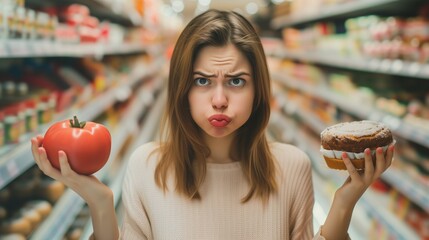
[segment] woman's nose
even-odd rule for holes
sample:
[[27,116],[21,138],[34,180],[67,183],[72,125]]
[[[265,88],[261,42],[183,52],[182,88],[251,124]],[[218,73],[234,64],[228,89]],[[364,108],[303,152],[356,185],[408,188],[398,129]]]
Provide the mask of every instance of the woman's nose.
[[212,107],[216,109],[223,109],[227,107],[228,105],[228,99],[225,92],[223,88],[223,86],[217,86],[214,92],[212,99]]

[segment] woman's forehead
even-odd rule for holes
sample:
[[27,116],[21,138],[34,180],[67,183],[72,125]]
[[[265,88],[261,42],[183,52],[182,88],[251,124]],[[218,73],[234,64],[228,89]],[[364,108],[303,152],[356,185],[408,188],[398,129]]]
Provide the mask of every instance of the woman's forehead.
[[228,68],[241,68],[250,69],[250,65],[248,60],[244,54],[232,44],[230,44],[223,46],[207,46],[201,49],[198,53],[195,60],[194,65],[194,70],[200,69],[204,69],[211,70],[209,69]]

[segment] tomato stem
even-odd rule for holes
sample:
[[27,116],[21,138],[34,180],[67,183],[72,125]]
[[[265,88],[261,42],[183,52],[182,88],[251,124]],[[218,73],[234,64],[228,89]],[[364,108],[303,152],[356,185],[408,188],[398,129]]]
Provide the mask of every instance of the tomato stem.
[[78,119],[75,115],[72,120],[71,118],[69,121],[70,121],[70,126],[73,128],[84,128],[84,127],[86,123],[85,121],[81,122],[80,123]]

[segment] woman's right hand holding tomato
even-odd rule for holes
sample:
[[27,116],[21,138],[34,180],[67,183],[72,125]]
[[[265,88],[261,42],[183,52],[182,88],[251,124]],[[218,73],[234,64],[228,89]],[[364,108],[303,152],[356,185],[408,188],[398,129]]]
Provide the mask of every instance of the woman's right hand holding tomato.
[[93,236],[97,239],[103,239],[107,240],[119,238],[119,233],[115,211],[113,193],[110,188],[100,181],[94,176],[81,175],[72,170],[68,162],[67,156],[64,151],[59,151],[60,171],[52,166],[47,156],[46,150],[42,146],[43,140],[43,136],[38,136],[31,139],[33,157],[36,163],[43,173],[50,177],[63,183],[82,197],[89,207],[94,231]]
[[[97,204],[98,205],[103,205],[103,201],[113,201],[113,194],[110,188],[97,179],[94,175],[87,176],[78,174],[72,170],[68,162],[67,156],[64,151],[59,151],[60,171],[52,166],[47,156],[46,150],[42,146],[44,137],[40,135],[31,139],[33,157],[36,163],[43,173],[50,177],[63,183],[82,197],[86,201],[89,206]],[[106,204],[110,204],[110,202],[106,202]]]

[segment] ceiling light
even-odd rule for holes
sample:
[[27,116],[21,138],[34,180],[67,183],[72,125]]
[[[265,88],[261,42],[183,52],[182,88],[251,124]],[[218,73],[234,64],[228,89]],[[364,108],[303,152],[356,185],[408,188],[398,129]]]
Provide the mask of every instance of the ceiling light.
[[246,7],[246,12],[252,15],[253,14],[257,13],[258,11],[258,5],[256,3],[252,2],[251,2],[247,4]]
[[183,1],[179,0],[175,0],[173,1],[172,2],[172,7],[173,11],[177,12],[178,13],[182,12],[184,9],[184,5]]

